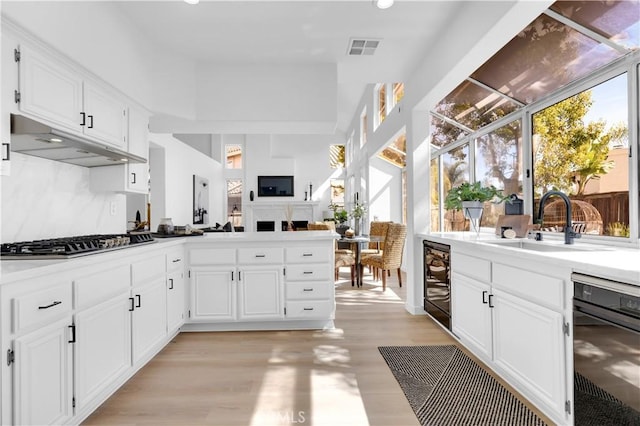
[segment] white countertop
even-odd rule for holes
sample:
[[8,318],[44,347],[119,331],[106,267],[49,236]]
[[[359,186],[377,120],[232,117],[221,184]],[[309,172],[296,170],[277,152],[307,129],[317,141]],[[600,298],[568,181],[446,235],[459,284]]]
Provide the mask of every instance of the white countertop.
[[[624,247],[594,244],[577,240],[573,246],[565,245],[562,240],[550,239],[539,242],[532,240],[525,240],[529,243],[549,246],[549,251],[539,251],[529,250],[507,246],[513,240],[503,239],[491,233],[481,233],[477,235],[471,232],[448,232],[446,233],[418,234],[419,238],[451,245],[462,244],[471,244],[476,245],[478,250],[498,256],[507,254],[529,260],[536,258],[543,263],[565,266],[569,265],[573,271],[624,282],[635,285],[640,286],[640,249],[632,247]],[[552,250],[555,246],[559,250]]]
[[309,240],[320,241],[338,239],[340,234],[330,231],[298,231],[296,232],[241,232],[233,233],[219,232],[180,237],[156,238],[153,243],[125,247],[121,249],[105,251],[67,259],[32,259],[0,260],[0,284],[25,279],[75,268],[85,267],[120,258],[134,256],[150,250],[162,249],[187,242],[192,243],[202,243],[218,241],[254,242],[285,241],[302,241]]

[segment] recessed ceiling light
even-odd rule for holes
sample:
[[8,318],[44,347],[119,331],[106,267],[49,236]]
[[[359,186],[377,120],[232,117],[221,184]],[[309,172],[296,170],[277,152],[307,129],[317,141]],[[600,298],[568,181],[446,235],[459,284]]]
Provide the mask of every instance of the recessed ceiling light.
[[200,0],[184,0],[185,3],[194,5],[199,3]]
[[63,142],[63,140],[58,138],[50,138],[49,141],[52,142],[59,143]]
[[376,6],[380,9],[386,9],[390,7],[394,4],[394,0],[376,0]]

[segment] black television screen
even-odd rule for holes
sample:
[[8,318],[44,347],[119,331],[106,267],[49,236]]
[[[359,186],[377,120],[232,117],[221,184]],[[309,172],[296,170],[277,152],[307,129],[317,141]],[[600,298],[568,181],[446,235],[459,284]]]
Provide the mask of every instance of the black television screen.
[[277,196],[294,197],[294,180],[293,176],[258,176],[258,196],[264,196],[268,197]]

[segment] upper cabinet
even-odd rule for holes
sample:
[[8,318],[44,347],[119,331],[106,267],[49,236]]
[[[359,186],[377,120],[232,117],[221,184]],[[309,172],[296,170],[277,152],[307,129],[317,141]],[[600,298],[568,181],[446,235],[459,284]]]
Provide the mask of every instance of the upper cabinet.
[[117,94],[75,71],[62,61],[22,45],[17,51],[19,67],[19,88],[14,95],[15,101],[19,106],[19,111],[32,117],[45,120],[60,128],[124,150],[127,150],[127,106]]

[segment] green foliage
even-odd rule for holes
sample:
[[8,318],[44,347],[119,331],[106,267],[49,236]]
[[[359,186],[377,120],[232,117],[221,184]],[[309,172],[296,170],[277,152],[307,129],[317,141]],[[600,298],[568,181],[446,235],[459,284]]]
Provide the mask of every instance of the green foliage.
[[478,201],[482,202],[491,201],[498,203],[502,202],[510,197],[504,195],[501,190],[497,189],[493,185],[489,186],[482,186],[480,182],[476,182],[472,184],[465,182],[458,186],[451,188],[448,192],[445,199],[445,208],[448,210],[462,210],[462,201]]
[[357,202],[356,202],[354,206],[350,212],[349,211],[349,216],[358,220],[360,219],[366,214],[367,208],[363,203]]
[[607,227],[607,235],[613,236],[630,237],[630,227],[625,224],[621,222],[612,222]]
[[584,123],[583,119],[593,103],[591,91],[585,91],[534,114],[534,148],[535,192],[538,197],[550,190],[557,190],[574,195],[580,195],[584,193],[587,184],[591,179],[596,179],[612,170],[614,163],[608,159],[609,145],[622,139],[627,135],[627,128],[622,124],[618,124],[607,130],[605,120]]
[[334,218],[337,222],[341,224],[345,223],[348,219],[348,213],[346,210],[342,209],[343,210],[338,210],[334,212]]

